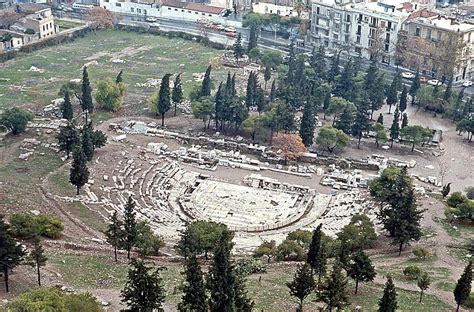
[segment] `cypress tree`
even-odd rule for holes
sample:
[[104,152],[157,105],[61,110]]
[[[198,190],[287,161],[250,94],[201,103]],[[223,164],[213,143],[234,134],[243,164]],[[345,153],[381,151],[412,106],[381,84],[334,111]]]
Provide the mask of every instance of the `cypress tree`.
[[410,104],[414,105],[415,101],[415,98],[417,94],[419,89],[420,89],[421,85],[420,79],[419,72],[417,71],[410,88],[409,93],[410,94],[412,98],[412,103]]
[[403,86],[402,92],[400,98],[399,105],[399,109],[402,113],[403,112],[406,110],[407,106],[407,97],[408,91],[406,87],[407,86]]
[[333,82],[340,72],[339,66],[340,60],[340,55],[341,54],[337,53],[333,56],[332,61],[332,63],[327,75],[327,81],[331,83],[332,82]]
[[218,243],[214,251],[214,258],[209,270],[207,281],[207,287],[210,291],[209,306],[211,312],[231,312],[235,311],[236,298],[235,289],[236,278],[230,258],[230,254],[232,246],[231,242],[232,238],[231,232],[226,229],[222,232]]
[[37,235],[33,240],[32,244],[33,244],[32,248],[33,247],[28,256],[28,264],[31,266],[36,268],[38,286],[42,287],[41,286],[41,270],[40,272],[41,267],[46,265],[46,261],[49,259],[44,255],[44,250],[42,246],[40,238]]
[[342,131],[347,134],[351,134],[351,130],[354,120],[354,116],[352,111],[346,108],[341,115],[337,120],[335,123],[334,127]]
[[297,311],[303,312],[303,305],[304,301],[309,294],[316,288],[316,284],[313,278],[310,265],[306,263],[307,264],[299,265],[299,266],[294,276],[294,279],[286,284],[290,291],[290,295],[296,297],[299,301],[299,307]]
[[312,239],[308,250],[307,257],[307,261],[311,268],[311,273],[316,272],[318,275],[318,281],[320,281],[322,276],[326,271],[327,257],[322,240],[322,223],[313,231]]
[[[374,88],[375,82],[378,76],[378,70],[376,60],[372,60],[367,70],[364,82],[364,89],[367,91],[372,90],[370,89]],[[380,87],[382,86],[378,86],[376,87]]]
[[235,97],[237,95],[236,84],[236,75],[235,72],[232,76],[231,82],[232,88],[231,86],[232,93],[232,97]]
[[350,59],[346,64],[342,73],[336,83],[334,93],[336,96],[340,96],[349,101],[354,101],[354,93],[356,88],[354,78],[353,64]]
[[114,213],[110,216],[109,223],[105,232],[106,238],[107,238],[107,242],[114,247],[114,252],[115,262],[117,262],[118,261],[117,252],[118,249],[122,244],[124,236],[123,222],[118,218],[118,212],[114,210]]
[[390,115],[392,105],[396,104],[398,100],[398,96],[397,92],[398,86],[398,78],[397,80],[398,74],[394,76],[394,77],[387,92],[387,96],[386,101],[389,106],[389,110],[388,112]]
[[164,126],[164,122],[165,114],[170,108],[171,107],[170,86],[169,87],[170,78],[171,74],[167,74],[163,76],[160,87],[159,93],[159,97],[157,109],[158,113],[161,115],[162,127]]
[[399,126],[400,118],[400,112],[398,106],[397,106],[395,110],[393,121],[391,126],[390,131],[391,147],[393,147],[393,144],[394,140],[398,139],[400,132],[400,124]]
[[329,312],[334,308],[343,309],[348,303],[348,298],[346,293],[347,279],[342,271],[341,265],[337,260],[333,266],[330,276],[326,280],[326,282],[322,285],[322,289],[320,294],[320,298],[323,302],[327,304]]
[[123,81],[123,76],[122,78],[123,72],[123,70],[120,70],[120,71],[116,78],[116,84],[122,83]]
[[92,135],[92,128],[90,124],[85,124],[82,129],[81,146],[83,152],[87,161],[91,161],[93,158],[94,151],[94,147]]
[[81,100],[82,108],[83,112],[86,112],[86,124],[87,122],[88,114],[92,114],[94,106],[93,107],[92,92],[88,75],[87,67],[85,65],[83,70],[82,89],[82,96]]
[[384,117],[383,119],[383,115],[384,114],[380,113],[378,118],[376,122],[382,125],[383,125],[383,121]]
[[256,89],[256,79],[255,72],[251,71],[248,78],[246,90],[246,95],[245,102],[247,107],[249,108],[253,106],[254,106],[255,97]]
[[408,118],[406,113],[403,113],[402,117],[401,128],[406,128],[404,127],[408,126]]
[[264,78],[264,83],[265,81],[264,87],[266,91],[267,88],[267,83],[271,78],[271,68],[268,66],[265,67]]
[[209,65],[205,73],[204,79],[203,79],[202,83],[201,92],[201,96],[210,96],[211,94],[211,73],[212,67],[213,66]]
[[273,102],[276,98],[276,81],[275,78],[272,82],[270,94],[270,101]]
[[172,100],[174,104],[174,114],[176,117],[177,113],[177,104],[182,102],[183,100],[183,95],[181,79],[181,74],[178,74],[174,82],[174,85],[172,91]]
[[178,310],[181,312],[207,312],[207,298],[203,276],[201,268],[195,255],[193,254],[187,259],[185,271],[183,273],[186,281],[183,287],[183,295],[181,301],[178,305]]
[[254,307],[255,305],[254,301],[249,298],[245,283],[246,281],[242,274],[238,276],[236,273],[235,290],[235,305],[236,311],[245,312],[250,312],[254,311]]
[[244,54],[244,49],[242,46],[242,38],[241,33],[238,33],[236,40],[233,46],[233,48],[234,56],[237,62]]
[[324,114],[323,119],[326,120],[326,112],[330,105],[331,97],[331,96],[330,92],[327,92],[324,97],[323,106]]
[[257,30],[257,25],[253,24],[252,24],[250,28],[249,38],[248,45],[247,53],[248,53],[253,49],[257,47],[258,33],[257,35],[258,28]]
[[76,129],[73,124],[69,123],[65,127],[61,127],[59,134],[57,136],[59,146],[59,150],[67,152],[66,153],[67,159],[71,158],[70,157],[70,153],[73,149],[74,146],[80,142],[80,139]]
[[457,282],[456,286],[453,293],[454,293],[455,300],[457,304],[457,308],[456,311],[459,311],[460,307],[468,298],[471,292],[472,276],[472,259],[465,268],[464,272],[463,273]]
[[61,106],[61,114],[62,118],[66,119],[70,122],[73,118],[73,108],[70,99],[69,92],[67,91],[65,92],[64,101]]
[[388,276],[387,281],[385,285],[384,292],[382,298],[379,300],[378,305],[379,305],[378,312],[395,312],[398,306],[397,301],[397,295],[395,287],[392,280],[391,276]]
[[312,106],[310,102],[309,101],[305,104],[303,114],[300,125],[300,129],[299,133],[304,145],[307,147],[311,146],[313,143],[314,134],[315,126],[315,120]]
[[225,103],[225,99],[222,82],[221,82],[216,93],[215,98],[215,114],[214,112],[216,131],[218,128],[218,123],[224,121],[221,121],[223,117],[223,112]]
[[266,103],[265,94],[264,90],[262,89],[260,85],[256,87],[255,94],[254,104],[256,105],[258,113],[260,114],[264,111]]
[[150,267],[147,267],[143,261],[139,260],[133,259],[131,263],[131,267],[129,268],[127,281],[125,287],[121,292],[122,302],[129,307],[130,311],[163,311],[162,305],[165,299],[165,291],[162,279],[160,276],[160,271],[164,268],[158,268],[154,270]]
[[24,254],[22,246],[18,243],[14,239],[11,232],[10,227],[4,220],[4,215],[0,214],[0,272],[2,272],[6,291],[8,294],[9,290],[9,272],[15,267],[20,264],[23,258]]
[[137,239],[138,235],[137,220],[136,221],[135,202],[130,194],[124,209],[123,221],[124,223],[124,245],[127,252],[127,259],[130,259],[130,254],[132,249],[136,244]]
[[357,295],[359,282],[366,282],[373,281],[376,275],[375,269],[371,261],[367,255],[360,249],[356,254],[352,256],[349,262],[348,273],[349,276],[354,279],[356,283],[355,288],[355,293]]
[[70,183],[76,186],[77,192],[78,196],[80,188],[86,184],[88,180],[89,176],[89,171],[87,167],[87,160],[81,146],[77,145],[73,152],[73,160],[72,165],[70,171]]

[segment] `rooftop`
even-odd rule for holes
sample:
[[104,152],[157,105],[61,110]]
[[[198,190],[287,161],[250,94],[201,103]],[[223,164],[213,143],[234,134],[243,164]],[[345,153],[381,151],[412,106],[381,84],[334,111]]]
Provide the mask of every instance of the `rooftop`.
[[200,3],[193,3],[174,0],[162,0],[161,5],[166,6],[185,9],[195,11],[212,14],[218,14],[222,13],[225,9],[225,8],[213,6],[208,5]]
[[467,32],[474,31],[474,24],[468,23],[444,16],[437,14],[426,14],[415,17],[411,17],[410,20],[412,22],[431,25],[434,27],[448,31]]

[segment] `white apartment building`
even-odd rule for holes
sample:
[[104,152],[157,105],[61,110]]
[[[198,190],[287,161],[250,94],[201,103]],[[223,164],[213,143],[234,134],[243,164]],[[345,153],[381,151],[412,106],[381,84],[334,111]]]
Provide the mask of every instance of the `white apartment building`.
[[375,57],[384,64],[394,64],[394,55],[399,32],[405,19],[409,16],[409,12],[415,9],[416,5],[405,1],[395,0],[380,0],[376,2],[368,2],[350,3],[346,0],[314,0],[312,4],[312,22],[311,31],[312,41],[317,45],[323,45],[330,49],[343,50],[352,55],[359,55],[364,58],[370,59]]

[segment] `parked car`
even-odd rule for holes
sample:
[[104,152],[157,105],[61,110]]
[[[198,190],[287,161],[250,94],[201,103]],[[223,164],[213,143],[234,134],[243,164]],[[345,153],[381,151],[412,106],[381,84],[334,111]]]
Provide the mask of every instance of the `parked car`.
[[147,17],[146,20],[146,22],[151,22],[152,23],[157,22],[157,18],[153,17]]
[[432,80],[428,80],[427,83],[434,86],[438,86],[442,85],[442,82],[436,79],[430,79]]
[[407,79],[413,79],[415,76],[416,75],[410,72],[404,72],[400,75],[404,78]]
[[334,53],[330,51],[325,51],[325,57],[330,58],[334,57]]
[[227,32],[225,33],[227,37],[234,38],[237,36],[236,32]]
[[467,80],[463,82],[462,86],[464,87],[468,87],[473,85],[474,83],[472,81],[468,80]]

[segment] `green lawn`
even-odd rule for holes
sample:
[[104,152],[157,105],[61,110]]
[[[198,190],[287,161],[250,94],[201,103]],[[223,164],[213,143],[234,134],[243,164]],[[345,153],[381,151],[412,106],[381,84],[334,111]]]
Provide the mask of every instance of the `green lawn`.
[[62,31],[73,28],[78,27],[84,25],[84,23],[77,22],[68,20],[59,19],[55,19],[54,21],[55,25],[58,25],[60,29],[60,31]]
[[[114,79],[120,70],[124,70],[123,79],[128,85],[128,90],[125,102],[126,106],[133,108],[133,112],[142,113],[147,104],[148,97],[159,88],[138,87],[135,83],[145,83],[148,78],[160,79],[166,73],[183,73],[182,78],[185,96],[192,87],[199,83],[194,81],[192,74],[205,71],[210,61],[221,55],[222,51],[215,50],[204,46],[196,42],[177,38],[172,39],[154,35],[112,30],[104,30],[89,34],[71,43],[51,47],[27,54],[21,54],[14,60],[5,64],[0,71],[0,110],[14,105],[21,106],[40,107],[47,104],[56,97],[61,84],[70,80],[82,78],[82,66],[88,62],[92,62],[89,66],[89,75],[93,88],[98,80],[110,77]],[[227,68],[216,68],[211,75],[217,80],[225,79]],[[29,71],[34,66],[45,72]],[[125,63],[115,63],[111,61],[123,60]],[[110,116],[100,116],[105,119]]]

